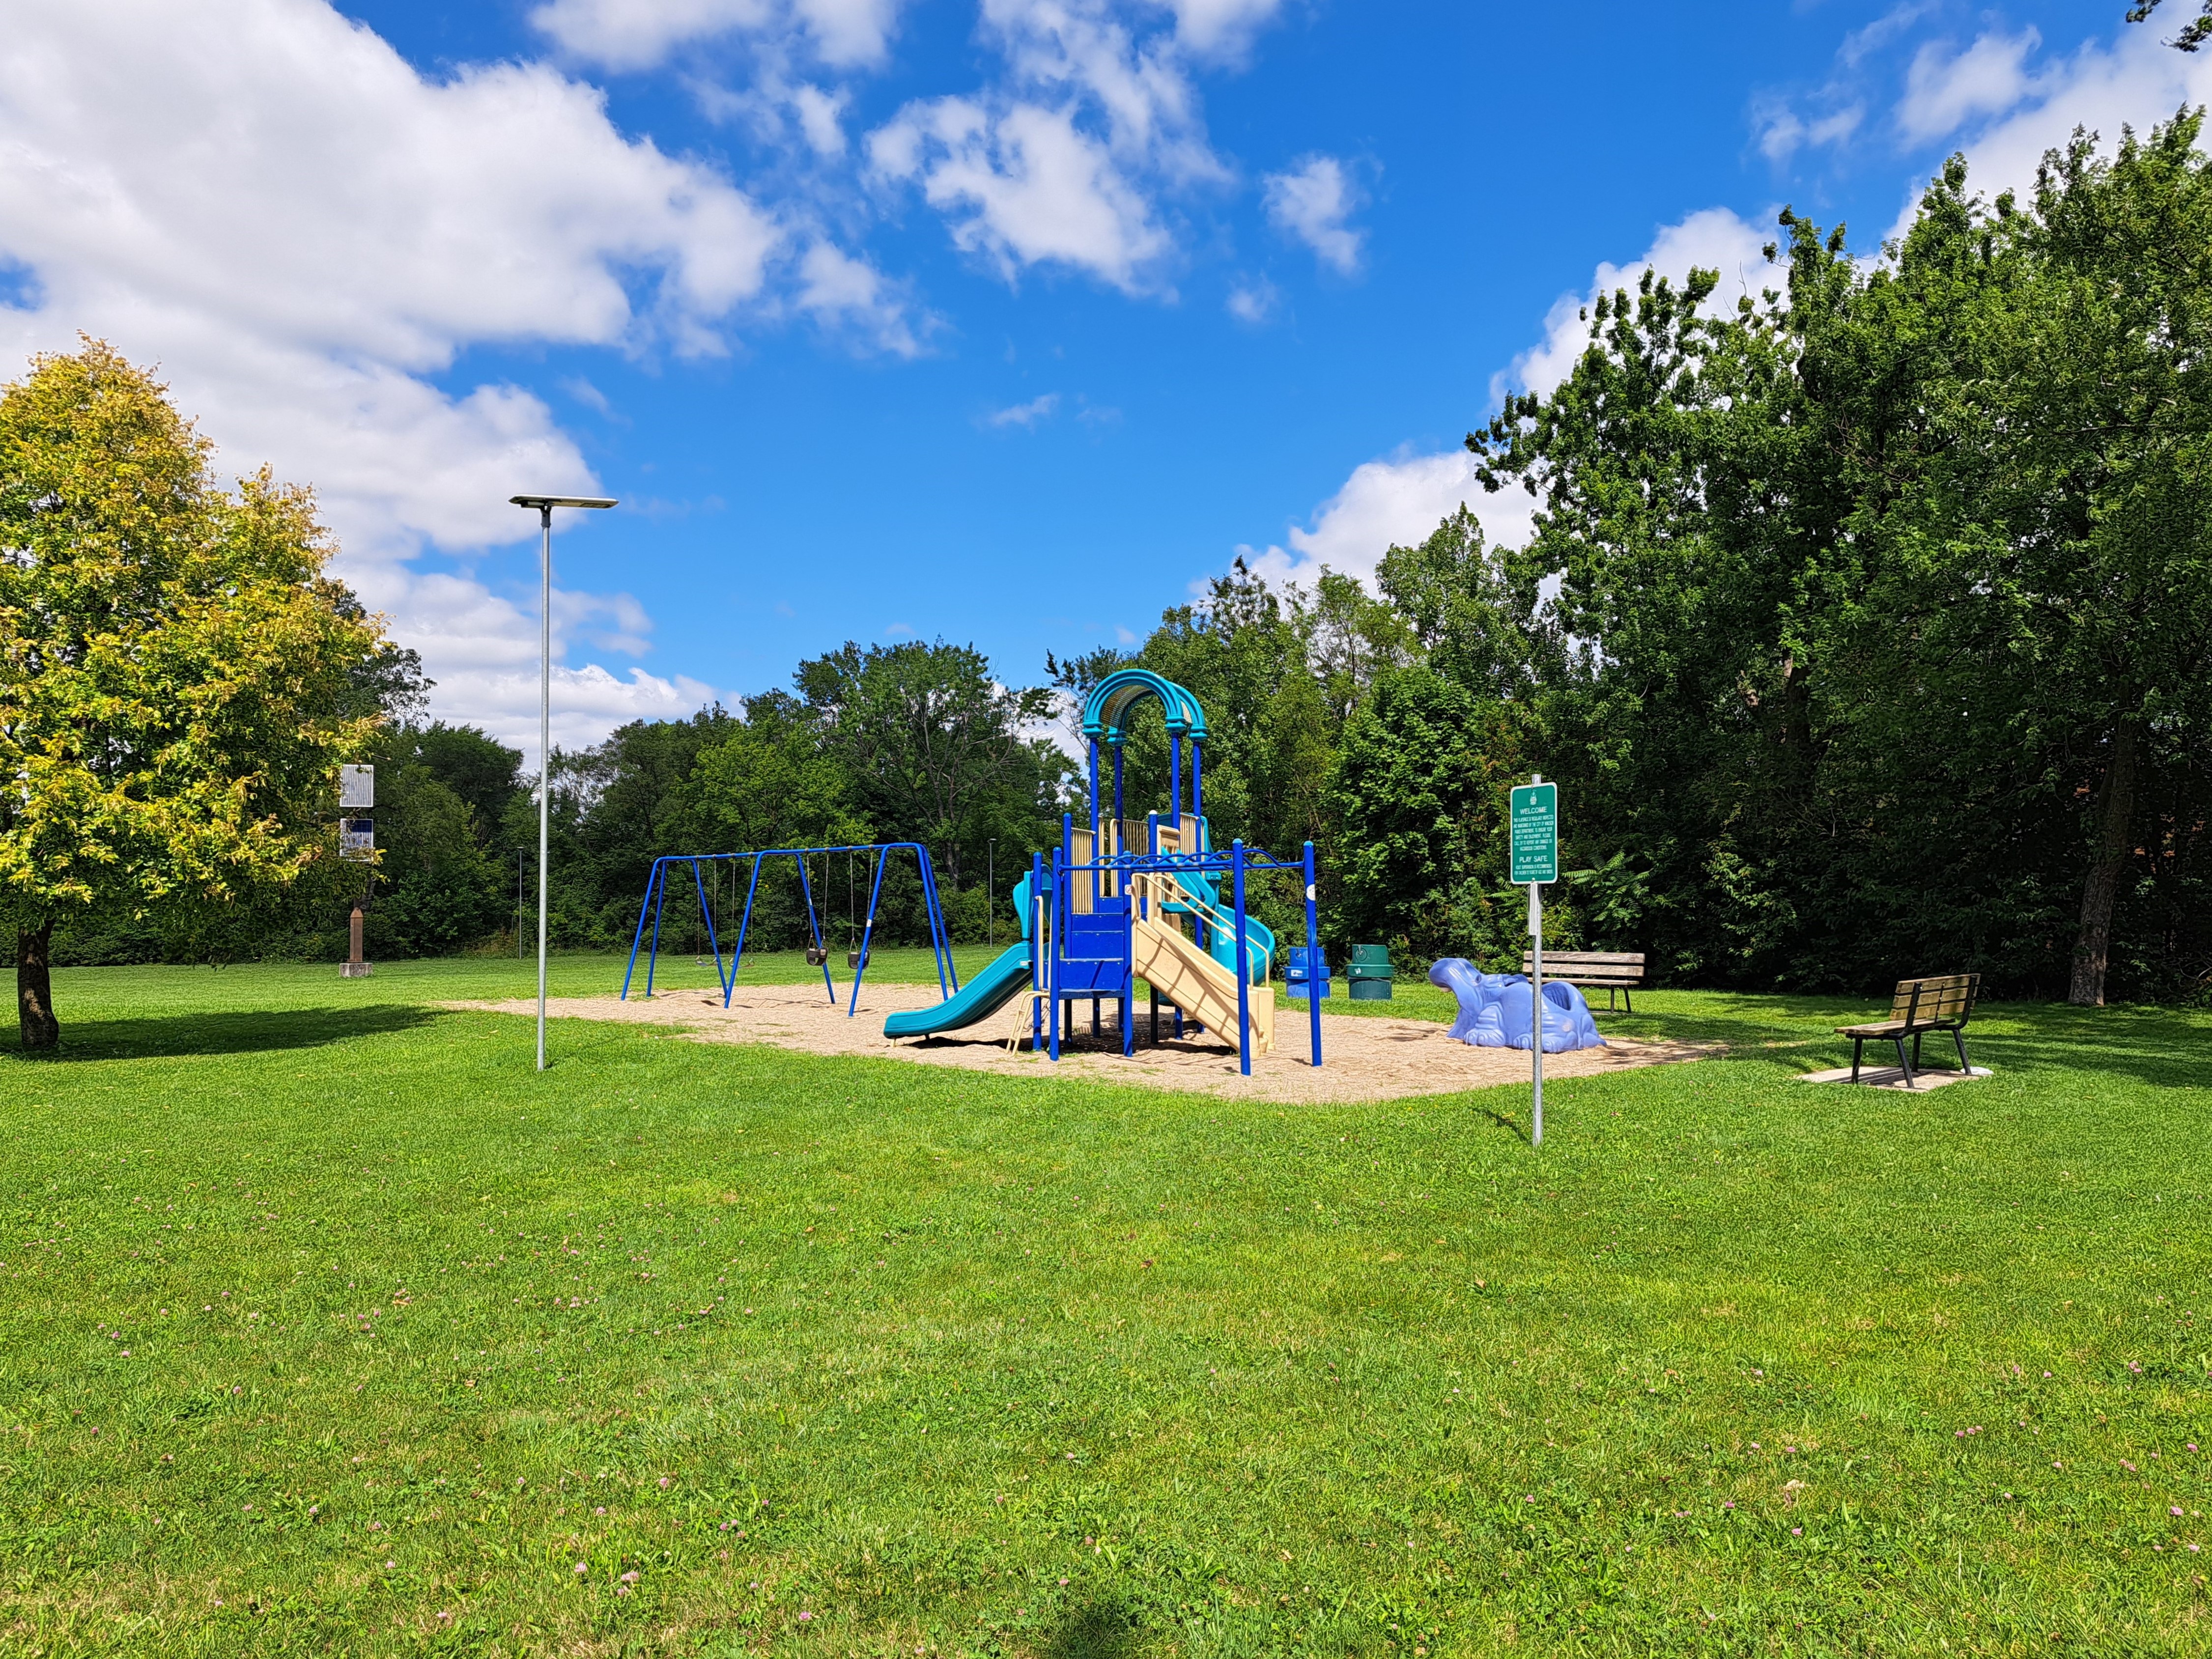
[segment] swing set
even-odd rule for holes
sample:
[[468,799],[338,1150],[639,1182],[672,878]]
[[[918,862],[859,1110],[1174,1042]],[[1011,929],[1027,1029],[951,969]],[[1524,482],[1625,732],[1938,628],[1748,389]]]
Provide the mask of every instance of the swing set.
[[[853,976],[848,1018],[856,1012],[858,994],[869,958],[884,878],[890,854],[909,850],[915,854],[942,998],[948,1000],[960,989],[927,848],[915,842],[776,849],[729,854],[663,855],[653,861],[625,975],[622,999],[629,999],[639,951],[647,951],[647,972],[641,995],[651,997],[670,877],[680,866],[688,866],[726,1008],[732,1000],[763,867],[771,860],[792,858],[796,863],[809,924],[808,963],[821,969],[830,1003],[837,1000],[810,867],[811,859],[821,856],[825,885],[832,854],[846,854],[848,877],[848,963]],[[732,877],[747,860],[750,865],[743,911],[726,972],[708,896],[709,873],[719,895],[723,866],[728,866]],[[855,945],[857,884],[854,880],[854,859],[872,854],[869,905]]]

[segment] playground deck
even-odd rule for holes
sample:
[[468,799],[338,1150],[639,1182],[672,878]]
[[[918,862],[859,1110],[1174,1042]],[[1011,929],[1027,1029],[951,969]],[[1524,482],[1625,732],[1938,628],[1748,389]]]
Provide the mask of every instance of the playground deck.
[[[1313,1068],[1305,1018],[1281,1019],[1274,1052],[1241,1077],[1236,1049],[1223,1040],[1164,1041],[1156,1048],[1141,1040],[1133,1057],[1123,1059],[1110,999],[1102,1039],[1091,1041],[1087,1018],[1078,1018],[1076,1038],[1057,1070],[1042,1055],[1007,1052],[1005,1041],[1014,1018],[997,1017],[952,1036],[893,1043],[881,1035],[885,1014],[927,1000],[924,987],[864,986],[854,1018],[811,986],[738,986],[726,1011],[719,991],[690,989],[623,1000],[613,995],[554,999],[548,1009],[555,1016],[671,1025],[696,1041],[763,1043],[819,1054],[858,1055],[1036,1077],[1086,1078],[1168,1090],[1296,1103],[1352,1103],[1459,1091],[1529,1080],[1529,1055],[1523,1050],[1474,1048],[1449,1040],[1445,1025],[1431,1021],[1322,1014],[1324,1066]],[[1713,1051],[1696,1044],[1611,1036],[1607,1047],[1546,1056],[1547,1081],[1700,1058]],[[534,1000],[448,1003],[457,1008],[535,1015]]]

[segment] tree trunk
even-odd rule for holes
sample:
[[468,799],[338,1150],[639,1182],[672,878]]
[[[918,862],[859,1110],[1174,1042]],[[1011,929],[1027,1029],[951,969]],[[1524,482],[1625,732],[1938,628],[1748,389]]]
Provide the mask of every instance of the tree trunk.
[[59,1026],[52,1010],[50,969],[50,949],[52,924],[50,920],[35,929],[19,928],[17,951],[19,1019],[21,1044],[28,1051],[50,1051],[58,1046]]
[[2137,765],[2136,734],[2132,725],[2123,723],[2115,733],[2112,761],[2098,797],[2099,830],[2095,853],[2085,885],[2069,1000],[2075,1006],[2104,1006],[2112,915],[2118,884],[2132,854],[2131,823]]

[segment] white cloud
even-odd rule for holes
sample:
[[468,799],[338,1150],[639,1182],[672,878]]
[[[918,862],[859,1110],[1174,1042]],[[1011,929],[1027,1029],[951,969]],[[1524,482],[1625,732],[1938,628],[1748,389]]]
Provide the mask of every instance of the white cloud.
[[1764,100],[1754,106],[1753,119],[1760,150],[1771,161],[1780,164],[1799,149],[1842,144],[1855,134],[1863,121],[1865,106],[1856,102],[1820,116],[1807,118],[1784,102]]
[[[986,259],[1010,283],[1028,267],[1052,264],[1087,272],[1130,294],[1165,289],[1162,268],[1174,246],[1155,198],[1228,179],[1229,172],[1207,144],[1179,34],[1134,29],[1109,0],[982,0],[982,34],[1004,59],[1005,74],[997,84],[975,94],[914,100],[868,137],[870,167],[879,183],[918,185],[927,201],[948,217],[956,245]],[[1216,8],[1224,27],[1233,7]]]
[[1601,263],[1587,294],[1568,293],[1555,301],[1546,319],[1543,340],[1517,356],[1509,368],[1493,377],[1491,388],[1493,404],[1510,390],[1548,393],[1564,381],[1589,343],[1589,325],[1581,313],[1599,293],[1634,288],[1649,269],[1680,283],[1692,266],[1719,270],[1721,281],[1705,307],[1710,313],[1732,309],[1738,296],[1782,286],[1781,273],[1767,264],[1761,250],[1772,234],[1761,233],[1729,209],[1710,207],[1661,230],[1645,255],[1624,265]]
[[[1491,495],[1474,477],[1474,458],[1462,449],[1435,453],[1406,453],[1364,462],[1315,512],[1310,526],[1291,526],[1282,544],[1237,549],[1251,567],[1270,580],[1310,586],[1323,566],[1369,581],[1389,546],[1418,543],[1463,503],[1476,515],[1494,545],[1522,546],[1532,532],[1535,501],[1517,484]],[[1544,337],[1492,380],[1493,402],[1508,389],[1550,392],[1570,373],[1589,342],[1589,325],[1578,313],[1597,293],[1635,285],[1648,268],[1680,280],[1692,265],[1721,270],[1723,280],[1709,305],[1732,307],[1738,293],[1761,289],[1768,270],[1760,250],[1765,239],[1729,210],[1711,208],[1661,230],[1644,256],[1623,265],[1600,264],[1588,295],[1569,294],[1555,303],[1546,320]]]
[[1177,39],[1195,55],[1228,57],[1241,52],[1261,27],[1279,12],[1282,0],[1162,0],[1176,15]]
[[1908,73],[1905,94],[1897,112],[1899,129],[1909,141],[1924,142],[1947,136],[1976,117],[2001,114],[2030,94],[2035,85],[2025,65],[2041,40],[2034,27],[2009,36],[1993,31],[1980,35],[1965,52],[1954,54],[1946,42],[1929,42],[1917,52]]
[[1263,276],[1236,284],[1227,299],[1226,307],[1231,316],[1242,322],[1256,326],[1268,321],[1276,310],[1280,299],[1279,292],[1271,282]]
[[1169,250],[1169,240],[1144,196],[1123,176],[1103,146],[1078,129],[1072,113],[1019,102],[995,117],[967,99],[946,98],[909,106],[870,137],[870,157],[878,173],[889,179],[920,182],[926,200],[950,217],[955,245],[987,258],[1011,282],[1024,266],[1053,263],[1087,270],[1124,291],[1139,292],[1154,283],[1150,268]]
[[[1972,187],[1989,198],[2007,189],[2031,191],[2044,152],[2064,145],[2076,126],[2100,135],[2109,150],[2124,124],[2142,131],[2172,116],[2183,105],[2201,106],[2212,101],[2212,54],[2183,54],[2166,46],[2156,31],[2138,26],[2124,29],[2110,46],[2090,42],[2039,76],[2028,103],[1988,128],[1964,147]],[[1910,228],[1921,191],[1916,187],[1890,234],[1899,236]]]
[[577,402],[603,416],[611,416],[614,412],[612,404],[604,392],[586,378],[580,376],[568,376],[561,380],[562,389]]
[[530,21],[571,53],[616,70],[642,70],[658,64],[683,46],[720,36],[744,35],[799,46],[833,67],[871,65],[882,62],[896,21],[899,0],[550,0],[532,11]]
[[[501,65],[426,81],[376,35],[315,0],[85,0],[17,12],[0,46],[0,254],[36,273],[34,307],[0,313],[0,353],[70,348],[81,328],[161,368],[179,402],[222,447],[218,464],[244,471],[268,460],[283,477],[313,483],[345,550],[338,571],[424,653],[442,714],[503,720],[505,705],[467,701],[497,689],[477,670],[484,653],[535,649],[535,624],[471,580],[421,574],[410,562],[426,544],[459,550],[514,541],[532,527],[506,498],[520,489],[589,487],[592,470],[537,396],[496,383],[448,392],[428,381],[471,343],[542,342],[633,347],[659,337],[687,352],[719,351],[726,316],[761,295],[783,234],[769,216],[715,173],[615,131],[597,92],[540,66]],[[612,649],[641,649],[645,629],[617,616]],[[455,617],[474,617],[490,635],[456,632]]]
[[843,155],[848,146],[841,119],[848,98],[845,93],[830,94],[811,84],[803,84],[793,89],[792,100],[803,135],[811,149],[818,155],[830,159]]
[[938,318],[913,311],[902,284],[893,282],[866,261],[848,255],[827,241],[812,242],[799,262],[796,307],[829,330],[845,332],[867,349],[905,358],[915,357],[923,350],[922,337],[939,326]]
[[1328,155],[1314,155],[1291,171],[1267,176],[1263,198],[1269,219],[1279,227],[1308,246],[1322,263],[1346,276],[1357,271],[1361,256],[1362,233],[1349,228],[1346,222],[1358,205],[1358,191],[1340,161]]
[[1253,569],[1273,582],[1312,586],[1322,567],[1370,582],[1383,555],[1393,545],[1411,545],[1426,538],[1443,520],[1464,505],[1482,522],[1486,537],[1498,545],[1521,546],[1532,532],[1533,501],[1517,486],[1494,495],[1486,493],[1474,474],[1474,458],[1462,449],[1435,454],[1406,453],[1363,463],[1313,515],[1311,527],[1291,526],[1283,544],[1237,549]]
[[1909,29],[1911,26],[1935,9],[1936,0],[1905,0],[1881,16],[1847,34],[1837,54],[1838,62],[1847,69],[1855,67]]
[[1058,408],[1061,398],[1058,392],[1048,392],[1025,403],[999,410],[983,417],[983,424],[994,428],[1019,427],[1027,429],[1048,418]]

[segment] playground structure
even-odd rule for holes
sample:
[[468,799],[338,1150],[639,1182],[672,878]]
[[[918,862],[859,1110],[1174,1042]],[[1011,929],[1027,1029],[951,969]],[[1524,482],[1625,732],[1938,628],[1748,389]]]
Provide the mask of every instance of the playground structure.
[[[1486,975],[1463,957],[1438,959],[1430,969],[1429,981],[1454,994],[1461,1010],[1449,1033],[1453,1039],[1477,1047],[1531,1048],[1534,1041],[1534,1006],[1530,979],[1524,975]],[[1547,1006],[1541,1043],[1545,1053],[1561,1053],[1606,1046],[1581,991],[1565,981],[1546,980],[1541,991]]]
[[[872,943],[884,873],[892,854],[908,850],[915,853],[942,996],[952,999],[961,990],[945,924],[928,849],[917,842],[892,842],[799,848],[777,848],[741,853],[663,855],[653,861],[623,981],[622,1000],[628,1000],[641,948],[647,951],[647,970],[642,995],[652,997],[670,873],[687,866],[698,902],[725,1006],[729,1006],[751,921],[763,868],[770,860],[789,858],[796,861],[809,927],[808,961],[821,969],[830,1002],[837,1000],[810,869],[810,860],[836,854],[873,854],[866,924],[850,963],[853,977],[848,1016],[855,1011]],[[726,864],[733,868],[750,863],[744,909],[725,972],[708,891],[707,870]]]
[[[932,1037],[975,1025],[1026,994],[1031,1046],[1059,1060],[1079,1003],[1091,1003],[1092,1035],[1099,1035],[1102,1003],[1116,1000],[1123,1054],[1135,1050],[1135,983],[1146,982],[1153,1041],[1164,1008],[1178,1039],[1197,1030],[1235,1038],[1242,1073],[1274,1045],[1277,943],[1273,931],[1248,910],[1248,884],[1254,875],[1289,871],[1302,878],[1308,962],[1320,962],[1313,844],[1295,860],[1279,860],[1233,842],[1226,852],[1214,847],[1203,808],[1204,711],[1190,691],[1149,671],[1127,668],[1104,678],[1086,698],[1082,724],[1088,745],[1088,827],[1064,814],[1059,847],[1031,854],[1030,869],[1012,889],[1022,937],[963,987],[955,970],[928,849],[915,842],[662,856],[653,861],[621,994],[628,1000],[640,951],[647,954],[644,995],[651,997],[670,878],[686,867],[698,902],[725,1007],[731,1002],[764,865],[784,857],[796,860],[811,941],[808,960],[822,969],[830,1000],[836,1000],[808,861],[815,856],[872,854],[867,922],[854,958],[847,1016],[855,1013],[890,854],[915,853],[941,990],[938,1006],[890,1014],[884,1024],[886,1038]],[[1160,702],[1170,745],[1169,811],[1125,817],[1124,752],[1132,713],[1148,698]],[[726,968],[708,899],[708,871],[750,865],[744,911]],[[1322,1064],[1320,1000],[1309,999],[1312,1064]],[[1101,762],[1111,754],[1110,812]],[[1184,808],[1187,755],[1189,810]]]
[[[1123,1054],[1135,1050],[1135,981],[1146,981],[1153,1039],[1165,1007],[1179,1038],[1194,1029],[1235,1037],[1242,1073],[1274,1045],[1276,938],[1247,908],[1249,878],[1264,872],[1292,871],[1303,878],[1308,961],[1319,960],[1314,848],[1307,842],[1297,860],[1277,860],[1234,842],[1225,853],[1213,846],[1203,808],[1204,711],[1190,691],[1146,670],[1125,669],[1106,678],[1086,697],[1082,721],[1088,748],[1088,828],[1065,814],[1058,848],[1032,854],[1030,870],[1013,889],[1022,937],[962,989],[933,1007],[894,1014],[885,1021],[886,1037],[930,1037],[974,1025],[1026,993],[1032,1050],[1044,1048],[1056,1062],[1079,1002],[1090,1002],[1093,1035],[1098,1034],[1103,1001],[1116,1000]],[[1124,749],[1133,712],[1148,698],[1160,702],[1170,744],[1169,811],[1126,817]],[[1319,1000],[1309,1000],[1313,1065],[1322,1064]],[[1101,762],[1111,754],[1110,812]],[[1188,754],[1189,811],[1184,811],[1185,753]]]

